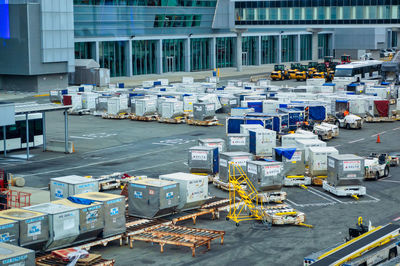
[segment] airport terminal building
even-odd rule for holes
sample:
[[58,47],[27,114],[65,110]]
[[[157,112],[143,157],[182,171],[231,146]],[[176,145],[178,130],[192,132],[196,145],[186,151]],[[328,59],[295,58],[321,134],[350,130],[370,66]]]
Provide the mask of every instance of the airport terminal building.
[[211,70],[217,68],[236,67],[240,71],[242,66],[316,60],[331,55],[338,57],[344,53],[357,57],[362,52],[397,46],[397,36],[400,29],[400,0],[246,0],[39,0],[0,0],[0,83],[1,88],[11,90],[21,89],[34,90],[67,86],[69,73],[75,70],[75,59],[94,59],[103,68],[109,68],[111,77]]

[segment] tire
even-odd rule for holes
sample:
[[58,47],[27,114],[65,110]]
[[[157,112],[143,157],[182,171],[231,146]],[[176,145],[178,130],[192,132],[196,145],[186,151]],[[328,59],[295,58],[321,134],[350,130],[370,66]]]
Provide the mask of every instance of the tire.
[[236,227],[239,227],[240,224],[238,223],[236,223]]
[[383,177],[388,177],[390,172],[389,166],[387,165],[386,165],[384,171],[384,173]]
[[389,261],[397,256],[397,253],[395,249],[391,249],[389,252],[388,261],[389,259]]
[[346,129],[350,129],[350,124],[347,123],[346,125]]
[[374,181],[375,180],[376,181],[380,178],[379,171],[377,171],[375,175]]
[[229,221],[229,217],[226,217],[226,221]]

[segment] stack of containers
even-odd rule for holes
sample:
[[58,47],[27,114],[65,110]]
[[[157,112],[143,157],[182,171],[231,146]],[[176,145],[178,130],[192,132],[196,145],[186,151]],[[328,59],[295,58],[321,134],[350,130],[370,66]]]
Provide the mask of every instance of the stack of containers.
[[37,212],[24,209],[8,209],[0,212],[0,217],[3,218],[13,220],[18,222],[19,230],[19,239],[18,246],[24,247],[35,250],[43,250],[43,248],[49,239],[49,222],[48,215],[40,212]]
[[291,134],[283,135],[281,138],[281,146],[284,147],[295,147],[297,144],[296,140],[303,139],[311,139],[318,140],[318,135],[313,134],[309,134],[293,133],[295,134]]
[[263,129],[264,127],[259,124],[244,124],[240,125],[240,134],[249,135],[249,131],[251,130],[258,129]]
[[180,202],[179,195],[180,191],[179,184],[175,182],[164,180],[149,178],[146,179],[131,181],[128,187],[129,211],[129,215],[146,218],[153,218],[160,217],[174,213]]
[[44,250],[52,250],[61,248],[70,245],[78,238],[79,234],[79,212],[77,208],[49,203],[41,204],[23,208],[24,209],[43,213],[48,215],[49,225],[49,239],[45,246]]
[[237,151],[249,152],[249,135],[247,134],[228,134],[227,137],[227,143],[228,151],[232,152]]
[[53,204],[63,205],[75,208],[79,210],[79,236],[74,242],[76,243],[89,240],[96,239],[101,233],[104,227],[104,209],[101,202],[93,202],[87,205],[73,202],[67,199],[52,201]]
[[[229,181],[229,175],[230,165],[231,163],[236,164],[240,166],[244,172],[246,172],[247,162],[253,160],[253,155],[249,153],[245,152],[226,152],[220,154],[219,166],[219,178],[221,182],[228,183]],[[235,170],[235,175],[236,177],[240,177],[240,175],[239,171]]]
[[97,192],[89,192],[87,193],[75,195],[75,197],[90,200],[97,202],[101,202],[103,204],[104,212],[104,227],[102,237],[109,237],[115,235],[124,233],[126,231],[125,202],[125,198],[124,196],[105,193]]
[[258,156],[272,156],[273,148],[277,147],[276,146],[276,132],[272,130],[261,128],[263,129],[253,129],[249,131],[249,149],[250,153],[251,153]]
[[0,243],[0,259],[1,265],[18,266],[28,265],[27,266],[35,265],[35,252],[32,250],[21,247],[16,246],[5,243]]
[[53,201],[58,199],[62,199],[79,194],[90,192],[99,192],[99,186],[98,181],[93,179],[75,175],[69,175],[71,176],[66,176],[54,178],[50,179],[50,200]]
[[214,148],[217,147],[219,153],[224,152],[226,152],[226,144],[224,139],[216,138],[210,138],[206,139],[199,139],[198,143],[200,147],[201,146],[205,146]]
[[184,210],[193,209],[201,207],[205,202],[208,198],[208,177],[206,176],[195,175],[186,173],[179,172],[160,176],[160,180],[164,180],[179,183],[179,193],[180,191],[178,210]]
[[296,142],[296,147],[298,147],[305,150],[305,159],[307,166],[309,162],[309,148],[312,147],[326,147],[326,142],[316,139],[297,139]]
[[188,164],[191,173],[201,173],[214,174],[218,173],[219,169],[219,153],[217,147],[200,146],[196,146],[189,149],[188,158]]

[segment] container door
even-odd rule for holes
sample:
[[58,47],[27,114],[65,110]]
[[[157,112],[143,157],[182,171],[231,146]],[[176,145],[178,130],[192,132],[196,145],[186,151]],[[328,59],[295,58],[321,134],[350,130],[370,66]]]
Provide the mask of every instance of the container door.
[[218,148],[215,148],[213,151],[213,174],[215,174],[219,172],[219,152]]
[[249,131],[249,147],[250,153],[256,154],[256,132],[254,131]]
[[227,132],[228,134],[235,133],[240,133],[240,125],[243,124],[244,124],[244,119],[236,118],[229,118],[227,124]]

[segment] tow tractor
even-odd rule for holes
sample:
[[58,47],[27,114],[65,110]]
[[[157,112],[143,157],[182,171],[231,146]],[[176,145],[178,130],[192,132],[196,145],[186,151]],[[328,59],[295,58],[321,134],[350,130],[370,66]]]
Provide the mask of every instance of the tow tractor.
[[380,178],[389,176],[389,163],[386,159],[385,155],[383,154],[382,154],[378,157],[373,156],[369,157],[365,157],[365,179],[368,179],[377,180]]
[[319,62],[309,62],[308,65],[308,78],[312,78],[314,73],[315,73],[318,63]]
[[300,67],[296,73],[296,80],[298,81],[303,80],[303,81],[307,80],[308,76],[308,69],[307,65],[300,65]]
[[314,71],[313,78],[325,79],[326,77],[326,66],[323,64],[318,64],[316,69],[317,69],[315,73]]
[[337,114],[335,117],[335,125],[336,125],[341,128],[352,129],[361,129],[363,125],[363,119],[357,115],[349,114],[345,116],[343,115],[345,114]]
[[329,140],[333,138],[333,131],[331,127],[328,127],[321,124],[315,124],[313,128],[313,133],[317,135],[320,140]]
[[285,66],[283,65],[274,65],[274,70],[275,71],[271,72],[271,79],[274,80],[284,80],[286,77],[287,72],[286,74]]
[[296,72],[301,68],[301,64],[299,63],[292,63],[290,68],[287,72],[287,78],[290,79],[296,79]]
[[397,257],[400,252],[400,239],[399,235],[400,225],[396,224],[389,224],[382,226],[373,227],[372,225],[367,226],[363,224],[362,217],[359,217],[356,228],[349,228],[349,237],[347,238],[345,243],[339,243],[332,247],[312,254],[304,258],[303,265],[307,266],[311,265],[316,266],[338,265],[355,266],[360,266],[377,265]]

